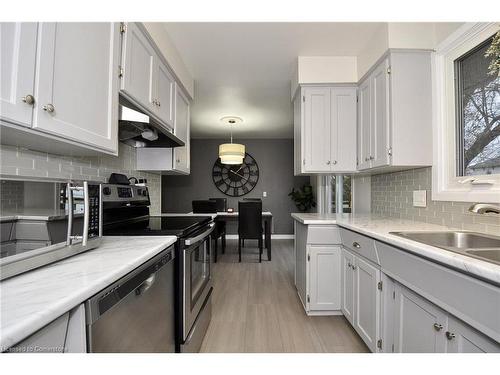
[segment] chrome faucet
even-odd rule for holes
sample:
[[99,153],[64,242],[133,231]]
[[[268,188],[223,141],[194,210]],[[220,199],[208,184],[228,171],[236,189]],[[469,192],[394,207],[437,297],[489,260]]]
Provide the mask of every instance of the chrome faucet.
[[500,206],[495,205],[491,204],[481,203],[476,203],[469,207],[469,211],[475,213],[482,214],[491,213],[500,214]]

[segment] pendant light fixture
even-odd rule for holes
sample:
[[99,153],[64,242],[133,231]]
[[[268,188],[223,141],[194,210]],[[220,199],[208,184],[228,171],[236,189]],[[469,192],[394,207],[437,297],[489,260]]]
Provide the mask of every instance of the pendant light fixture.
[[225,116],[220,119],[222,122],[231,126],[231,142],[219,145],[219,155],[222,164],[226,164],[233,165],[242,164],[245,156],[245,146],[241,144],[233,143],[233,139],[232,130],[234,124],[238,124],[243,122],[242,118],[234,116]]

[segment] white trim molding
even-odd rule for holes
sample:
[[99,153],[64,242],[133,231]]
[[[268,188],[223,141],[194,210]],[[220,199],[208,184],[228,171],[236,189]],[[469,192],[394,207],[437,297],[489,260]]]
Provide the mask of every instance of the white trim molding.
[[438,45],[432,57],[433,133],[432,199],[443,201],[482,202],[500,203],[500,175],[456,176],[456,132],[455,107],[454,61],[461,56],[499,31],[500,23],[466,23]]

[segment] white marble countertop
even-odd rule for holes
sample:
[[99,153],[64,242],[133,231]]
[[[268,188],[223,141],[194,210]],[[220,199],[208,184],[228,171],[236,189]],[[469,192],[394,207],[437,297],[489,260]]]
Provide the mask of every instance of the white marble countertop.
[[3,210],[0,214],[0,222],[18,220],[35,220],[46,221],[66,218],[65,210],[57,209],[39,209],[32,208],[28,209],[25,209],[13,211],[7,210]]
[[127,236],[125,237],[104,237],[102,243],[98,248],[0,282],[0,351],[4,350],[27,337],[36,331],[122,277],[176,242],[177,238],[173,236],[153,236],[135,237]]
[[349,229],[405,250],[428,259],[433,260],[473,276],[488,280],[500,285],[500,266],[486,261],[466,256],[443,249],[400,237],[389,233],[391,232],[406,231],[446,231],[455,229],[450,227],[422,222],[363,214],[364,215],[350,214],[329,214],[329,215],[309,213],[292,213],[293,218],[304,224],[317,224],[322,225],[335,224],[344,228]]

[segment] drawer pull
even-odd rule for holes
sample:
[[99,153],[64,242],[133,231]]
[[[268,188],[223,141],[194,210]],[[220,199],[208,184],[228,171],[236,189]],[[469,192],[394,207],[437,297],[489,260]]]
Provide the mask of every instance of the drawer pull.
[[449,340],[453,340],[456,336],[455,334],[448,331],[447,330],[446,335],[447,339]]
[[441,331],[443,328],[444,327],[440,324],[436,323],[435,322],[433,326],[436,331]]
[[357,242],[353,242],[352,245],[354,248],[359,249],[361,248],[361,245]]

